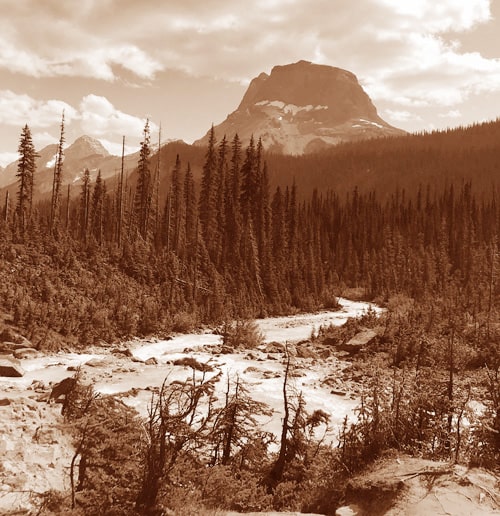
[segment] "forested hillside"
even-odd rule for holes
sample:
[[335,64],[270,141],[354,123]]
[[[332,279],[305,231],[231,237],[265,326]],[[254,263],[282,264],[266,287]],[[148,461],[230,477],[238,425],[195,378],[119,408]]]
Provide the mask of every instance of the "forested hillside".
[[[94,183],[85,173],[76,200],[66,196],[61,182],[64,175],[62,144],[54,174],[54,186],[50,202],[36,203],[32,194],[36,179],[30,130],[26,125],[21,136],[17,196],[5,199],[2,220],[2,309],[13,317],[13,322],[44,345],[68,340],[82,343],[171,331],[175,327],[219,322],[229,318],[311,310],[334,304],[336,295],[352,287],[369,299],[387,300],[399,292],[418,300],[449,295],[460,300],[460,308],[491,321],[498,302],[498,239],[500,215],[496,192],[500,154],[494,141],[500,122],[452,132],[367,142],[360,146],[348,145],[315,158],[303,158],[267,157],[258,141],[242,149],[238,139],[217,141],[213,130],[197,187],[190,165],[178,154],[175,160],[163,162],[164,154],[152,158],[149,128],[146,124],[137,171],[133,178],[122,177],[109,188],[99,175]],[[298,183],[321,172],[326,164],[341,171],[352,183],[368,164],[417,183],[414,169],[425,171],[415,188],[407,191],[381,186],[375,191],[354,187],[344,194],[332,189],[316,189],[309,195]],[[288,162],[310,166],[299,174],[289,169],[289,185],[272,186],[284,172],[279,167]],[[162,195],[162,186],[168,186],[167,195]],[[432,179],[439,168],[444,174]]]

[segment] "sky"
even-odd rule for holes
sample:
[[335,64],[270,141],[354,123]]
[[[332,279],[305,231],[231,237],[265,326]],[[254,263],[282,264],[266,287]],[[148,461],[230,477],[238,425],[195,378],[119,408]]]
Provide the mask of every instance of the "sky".
[[15,161],[22,127],[29,124],[37,150],[58,140],[61,115],[64,109],[68,144],[83,133],[100,139],[110,152],[120,154],[122,135],[126,136],[127,152],[138,148],[146,118],[151,119],[152,139],[157,141],[161,124],[161,140],[182,139],[189,143],[203,136],[212,124],[221,123],[239,104],[251,79],[263,72],[270,73],[272,67],[303,60],[340,67],[353,72],[378,109],[379,115],[388,123],[411,132],[448,128],[500,117],[500,0],[307,0],[0,0],[0,166]]

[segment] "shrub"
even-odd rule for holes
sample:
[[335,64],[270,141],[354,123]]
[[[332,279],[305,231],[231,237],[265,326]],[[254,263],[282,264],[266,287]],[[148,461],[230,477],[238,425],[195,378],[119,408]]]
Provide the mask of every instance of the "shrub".
[[263,343],[263,336],[254,320],[246,319],[223,323],[222,327],[219,331],[223,338],[223,344],[234,349],[240,348],[245,349],[252,349]]

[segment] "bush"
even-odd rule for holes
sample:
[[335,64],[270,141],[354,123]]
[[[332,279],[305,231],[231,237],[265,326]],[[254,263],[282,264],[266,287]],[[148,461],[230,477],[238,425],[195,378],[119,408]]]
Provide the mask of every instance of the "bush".
[[254,320],[245,319],[224,323],[219,333],[223,338],[223,344],[234,349],[240,348],[243,349],[252,349],[263,343],[263,336]]

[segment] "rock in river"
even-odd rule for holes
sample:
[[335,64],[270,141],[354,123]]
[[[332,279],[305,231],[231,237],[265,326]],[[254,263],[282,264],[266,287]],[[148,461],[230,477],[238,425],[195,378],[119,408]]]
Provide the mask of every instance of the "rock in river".
[[10,356],[6,355],[0,355],[0,376],[9,377],[23,377],[24,373],[23,369],[22,369],[20,361]]

